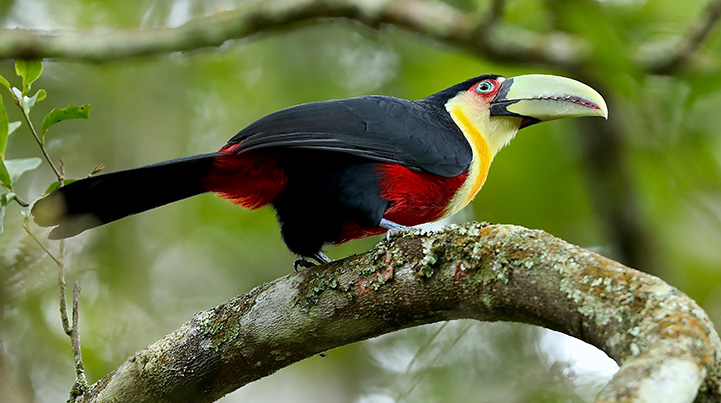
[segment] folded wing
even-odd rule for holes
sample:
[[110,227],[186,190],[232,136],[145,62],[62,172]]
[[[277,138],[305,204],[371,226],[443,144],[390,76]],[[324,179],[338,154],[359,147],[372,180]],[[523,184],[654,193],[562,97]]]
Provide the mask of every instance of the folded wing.
[[278,111],[258,120],[241,131],[229,141],[225,148],[240,153],[269,148],[300,148],[341,152],[381,162],[400,164],[414,170],[423,171],[447,177],[457,176],[467,170],[472,158],[471,148],[460,131],[448,116],[425,106],[423,101],[411,101],[385,96],[366,96],[348,99],[325,101],[303,104]]

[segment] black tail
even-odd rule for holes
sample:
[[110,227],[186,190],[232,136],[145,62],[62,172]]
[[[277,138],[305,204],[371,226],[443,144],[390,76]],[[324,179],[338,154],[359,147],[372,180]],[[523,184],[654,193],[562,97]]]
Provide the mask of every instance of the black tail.
[[59,239],[74,236],[85,230],[182,199],[206,192],[201,179],[209,172],[216,153],[211,153],[167,161],[137,168],[100,175],[76,181],[53,192],[46,197],[36,202],[32,210],[35,222],[42,226],[57,226],[48,237],[52,239]]

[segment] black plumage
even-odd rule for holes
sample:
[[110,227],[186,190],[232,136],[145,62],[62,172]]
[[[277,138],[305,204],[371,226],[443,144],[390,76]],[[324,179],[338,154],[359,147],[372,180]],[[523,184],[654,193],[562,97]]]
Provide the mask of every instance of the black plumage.
[[[247,208],[256,208],[270,203],[275,209],[284,239],[291,251],[303,256],[319,257],[323,244],[341,242],[384,231],[379,226],[381,219],[391,217],[409,225],[435,220],[446,214],[446,207],[464,182],[474,157],[474,151],[466,136],[446,109],[447,102],[463,92],[473,92],[477,83],[494,81],[497,89],[503,81],[498,75],[482,75],[462,82],[417,101],[377,95],[302,104],[272,113],[252,123],[232,137],[219,152],[184,158],[80,180],[58,190],[36,204],[33,213],[38,224],[45,226],[58,225],[51,233],[52,238],[69,237],[90,228],[200,193],[214,191]],[[477,105],[472,102],[467,107],[486,109],[491,97]]]

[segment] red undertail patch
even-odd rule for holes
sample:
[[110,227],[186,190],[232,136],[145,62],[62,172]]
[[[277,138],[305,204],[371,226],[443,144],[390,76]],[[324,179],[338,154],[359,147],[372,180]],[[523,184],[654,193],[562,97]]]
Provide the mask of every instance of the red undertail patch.
[[213,166],[207,176],[203,179],[205,188],[234,203],[249,209],[256,209],[271,203],[285,187],[287,180],[283,167],[275,156],[263,152],[232,153],[232,147],[223,148],[213,162]]

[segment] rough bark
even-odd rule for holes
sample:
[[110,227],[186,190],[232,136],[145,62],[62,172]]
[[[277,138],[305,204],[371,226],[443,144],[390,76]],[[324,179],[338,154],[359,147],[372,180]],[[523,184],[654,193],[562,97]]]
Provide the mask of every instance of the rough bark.
[[381,243],[372,251],[276,279],[214,308],[199,313],[173,333],[132,356],[116,370],[91,387],[79,402],[131,401],[138,402],[179,401],[212,401],[246,384],[320,352],[404,328],[439,321],[468,318],[486,321],[515,321],[545,326],[587,341],[608,353],[622,367],[597,398],[597,402],[640,401],[691,402],[719,401],[721,394],[718,369],[721,340],[703,310],[687,296],[655,277],[627,267],[545,233],[516,226],[471,223],[434,233],[411,232]]

